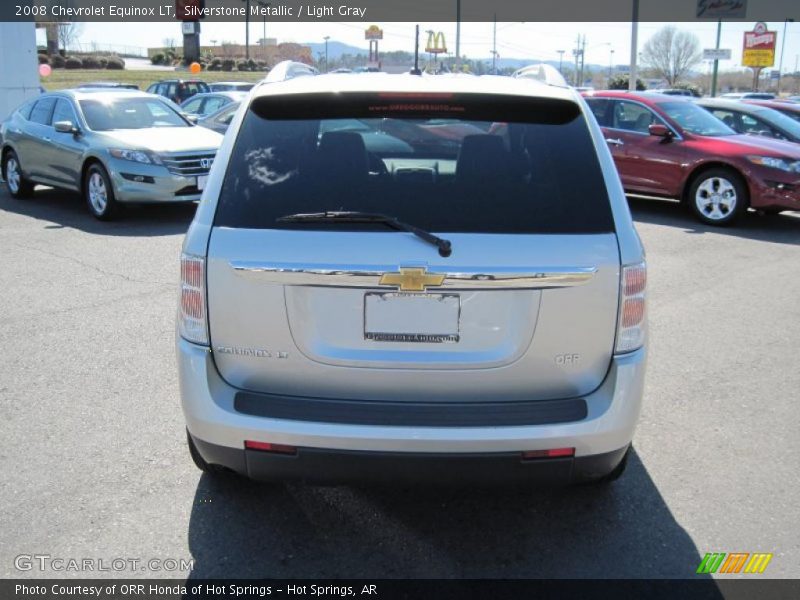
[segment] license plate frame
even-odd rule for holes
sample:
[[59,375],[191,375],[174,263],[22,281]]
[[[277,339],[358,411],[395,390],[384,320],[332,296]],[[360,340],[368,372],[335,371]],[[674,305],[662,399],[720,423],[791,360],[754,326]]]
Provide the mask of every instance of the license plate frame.
[[[392,292],[365,292],[363,303],[363,334],[365,340],[377,342],[424,343],[456,343],[460,341],[461,298],[459,294],[440,294]],[[408,323],[408,325],[398,325],[397,321]]]

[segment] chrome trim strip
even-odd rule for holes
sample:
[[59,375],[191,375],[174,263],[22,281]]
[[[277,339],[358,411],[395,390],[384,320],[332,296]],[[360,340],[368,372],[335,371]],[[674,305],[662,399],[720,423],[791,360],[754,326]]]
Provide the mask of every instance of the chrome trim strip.
[[[399,272],[400,267],[418,267],[422,265],[343,265],[280,263],[248,261],[230,261],[230,265],[239,276],[254,277],[263,282],[284,285],[345,287],[385,289],[393,289],[398,286],[379,285],[379,280],[384,273]],[[597,267],[553,267],[536,269],[516,267],[480,268],[463,267],[451,272],[446,266],[429,265],[426,272],[445,274],[445,282],[440,286],[427,288],[428,290],[449,289],[537,289],[569,287],[586,284],[597,271]]]

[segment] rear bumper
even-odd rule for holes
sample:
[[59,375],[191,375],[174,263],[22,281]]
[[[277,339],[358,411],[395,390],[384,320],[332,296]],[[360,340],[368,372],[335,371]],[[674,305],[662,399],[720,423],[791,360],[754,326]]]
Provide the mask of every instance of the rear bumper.
[[[639,415],[643,391],[646,356],[644,349],[614,358],[605,381],[598,389],[584,397],[586,404],[585,417],[574,421],[532,425],[438,426],[358,424],[293,420],[245,414],[236,409],[235,400],[238,391],[220,378],[208,349],[178,338],[177,348],[182,406],[189,432],[198,443],[198,449],[208,462],[217,462],[240,472],[262,477],[262,470],[246,466],[253,451],[244,452],[244,440],[252,440],[300,447],[298,458],[265,455],[252,460],[283,465],[278,471],[291,470],[292,464],[301,472],[336,461],[323,456],[325,450],[340,458],[343,452],[391,454],[398,458],[412,459],[411,464],[422,464],[415,456],[437,455],[444,460],[448,455],[475,456],[495,455],[493,459],[508,459],[516,466],[520,451],[575,447],[575,459],[549,459],[575,464],[583,458],[620,452],[630,444]],[[539,469],[526,464],[525,474]],[[497,472],[505,472],[501,464]]]
[[217,446],[192,437],[195,447],[207,463],[221,466],[253,479],[264,481],[301,481],[319,484],[365,483],[392,484],[402,483],[445,484],[449,485],[465,483],[487,485],[523,484],[532,482],[552,484],[576,483],[596,480],[610,473],[623,458],[629,446],[603,454],[579,457],[522,460],[520,453],[411,453],[333,450],[300,447],[295,455],[288,455]]

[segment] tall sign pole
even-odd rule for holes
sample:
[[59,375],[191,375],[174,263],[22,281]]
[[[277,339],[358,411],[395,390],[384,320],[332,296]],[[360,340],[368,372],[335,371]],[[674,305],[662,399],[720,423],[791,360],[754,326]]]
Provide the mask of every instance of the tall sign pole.
[[758,91],[760,71],[765,67],[772,67],[774,63],[777,34],[775,31],[768,31],[766,23],[760,22],[754,26],[754,31],[744,32],[742,60],[742,65],[753,69],[754,74],[753,81],[753,87],[754,91]]
[[456,0],[456,48],[455,46],[456,54],[456,62],[457,72],[461,72],[461,58],[460,51],[461,7],[461,0]]
[[[718,75],[718,70],[719,60],[715,58],[713,62],[713,66],[711,88],[711,96],[712,98],[716,96],[717,89]],[[720,50],[721,30],[721,18],[718,22],[716,38],[716,44],[715,48],[718,52]]]
[[632,15],[631,49],[630,60],[629,87],[629,91],[636,91],[637,69],[638,43],[638,28],[639,6],[639,0],[633,0]]

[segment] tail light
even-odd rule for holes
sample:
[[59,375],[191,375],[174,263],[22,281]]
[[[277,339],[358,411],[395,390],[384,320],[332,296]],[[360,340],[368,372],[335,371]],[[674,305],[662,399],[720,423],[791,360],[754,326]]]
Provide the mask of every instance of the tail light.
[[208,337],[205,284],[205,260],[201,257],[181,254],[181,281],[179,315],[179,333],[186,340],[197,344],[208,345]]
[[617,328],[616,353],[627,353],[638,349],[643,345],[645,336],[646,292],[646,265],[644,262],[622,267],[620,305]]

